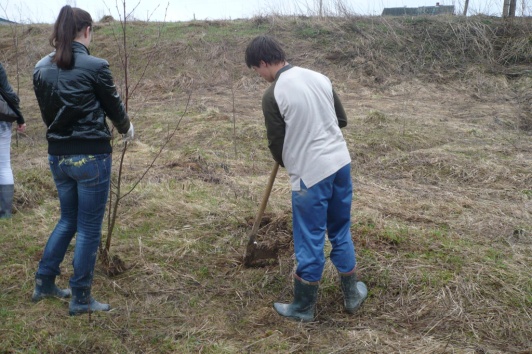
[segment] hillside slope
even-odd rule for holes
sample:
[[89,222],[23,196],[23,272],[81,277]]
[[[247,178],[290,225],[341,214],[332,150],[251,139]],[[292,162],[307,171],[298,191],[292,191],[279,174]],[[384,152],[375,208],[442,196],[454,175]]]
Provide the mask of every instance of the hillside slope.
[[[0,352],[95,353],[383,353],[528,353],[531,349],[532,268],[532,19],[517,19],[512,23],[488,17],[342,18],[264,17],[248,20],[154,24],[135,21],[127,27],[129,113],[134,121],[137,139],[128,147],[124,161],[123,192],[135,187],[120,205],[111,251],[126,267],[110,274],[110,269],[99,264],[94,283],[94,295],[114,306],[112,313],[72,318],[67,316],[67,303],[56,300],[30,304],[33,276],[43,247],[59,215],[56,191],[47,166],[45,133],[31,86],[33,65],[51,50],[48,41],[51,25],[0,26],[0,51],[11,82],[19,91],[28,125],[27,133],[13,139],[12,160],[16,181],[14,218],[0,222]],[[277,261],[260,268],[244,268],[241,263],[251,225],[273,162],[267,149],[260,100],[268,85],[243,64],[243,52],[250,39],[264,32],[280,38],[293,64],[319,70],[330,77],[345,106],[350,121],[343,132],[351,152],[355,192],[352,232],[357,252],[359,277],[367,283],[371,295],[355,316],[342,312],[342,296],[333,266],[328,261],[320,287],[316,322],[300,324],[281,319],[272,308],[272,302],[291,300],[291,274],[294,264],[291,240],[290,188],[285,170],[279,171],[258,242],[279,249]],[[108,59],[121,92],[126,94],[122,64],[124,51],[119,22],[96,23],[91,53]],[[58,282],[65,287],[72,272],[69,251]],[[122,143],[115,139],[114,167],[117,171]]]

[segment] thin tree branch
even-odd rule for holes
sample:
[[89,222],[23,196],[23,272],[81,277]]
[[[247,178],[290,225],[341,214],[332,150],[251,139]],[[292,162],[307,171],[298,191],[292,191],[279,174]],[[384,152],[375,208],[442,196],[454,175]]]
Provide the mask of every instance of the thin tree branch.
[[149,171],[154,165],[155,162],[158,158],[166,146],[174,136],[178,129],[182,120],[187,112],[191,97],[192,91],[188,97],[186,107],[177,124],[173,130],[166,139],[165,141],[150,164],[141,176],[128,192],[123,195],[119,198],[120,200],[124,198],[130,194],[142,180]]

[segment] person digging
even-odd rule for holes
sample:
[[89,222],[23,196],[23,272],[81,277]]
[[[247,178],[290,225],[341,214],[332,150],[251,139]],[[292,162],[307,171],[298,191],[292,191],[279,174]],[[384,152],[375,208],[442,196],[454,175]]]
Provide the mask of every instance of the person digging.
[[319,286],[325,264],[324,249],[326,232],[332,247],[330,259],[338,271],[344,298],[345,311],[355,313],[367,297],[367,286],[358,280],[355,273],[356,262],[355,251],[350,232],[352,192],[351,169],[351,158],[341,131],[347,124],[347,118],[339,98],[327,77],[317,72],[292,65],[287,62],[285,53],[280,44],[273,37],[259,35],[248,44],[245,54],[245,62],[248,68],[252,68],[271,85],[265,92],[262,99],[262,108],[265,119],[269,149],[275,161],[287,169],[290,179],[292,194],[293,238],[297,266],[294,276],[294,298],[291,304],[274,303],[275,310],[282,316],[299,321],[313,321]]

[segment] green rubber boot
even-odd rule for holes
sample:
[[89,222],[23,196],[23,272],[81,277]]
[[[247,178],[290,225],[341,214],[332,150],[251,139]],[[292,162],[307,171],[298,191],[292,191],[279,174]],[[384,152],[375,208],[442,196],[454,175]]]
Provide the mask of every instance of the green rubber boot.
[[290,304],[274,303],[274,308],[280,315],[296,321],[309,322],[314,320],[314,314],[318,291],[319,286],[319,282],[308,282],[294,275],[294,301]]
[[347,312],[352,314],[356,312],[360,307],[366,298],[368,293],[366,285],[363,282],[357,281],[356,275],[354,270],[348,273],[340,273],[341,286],[344,296],[344,307]]
[[97,301],[91,296],[91,288],[72,288],[72,298],[70,302],[69,309],[69,315],[71,316],[78,315],[86,313],[91,313],[101,311],[109,311],[111,308],[109,304],[104,304]]
[[11,217],[12,211],[12,205],[14,194],[14,185],[0,185],[0,219],[4,218],[6,219]]
[[45,275],[35,274],[35,287],[34,291],[32,295],[32,301],[37,302],[45,298],[52,297],[63,298],[67,298],[71,296],[71,292],[68,288],[63,290],[59,289],[55,284],[55,280],[56,276]]

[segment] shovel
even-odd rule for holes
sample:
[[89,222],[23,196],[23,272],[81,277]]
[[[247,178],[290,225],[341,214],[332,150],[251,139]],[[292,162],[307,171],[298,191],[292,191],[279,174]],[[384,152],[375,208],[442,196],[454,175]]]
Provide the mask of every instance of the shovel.
[[279,163],[275,162],[269,178],[267,186],[264,192],[261,204],[253,225],[248,241],[244,258],[244,266],[249,267],[258,261],[274,258],[277,258],[277,252],[258,245],[256,238],[259,227],[263,217],[264,213],[279,167]]

